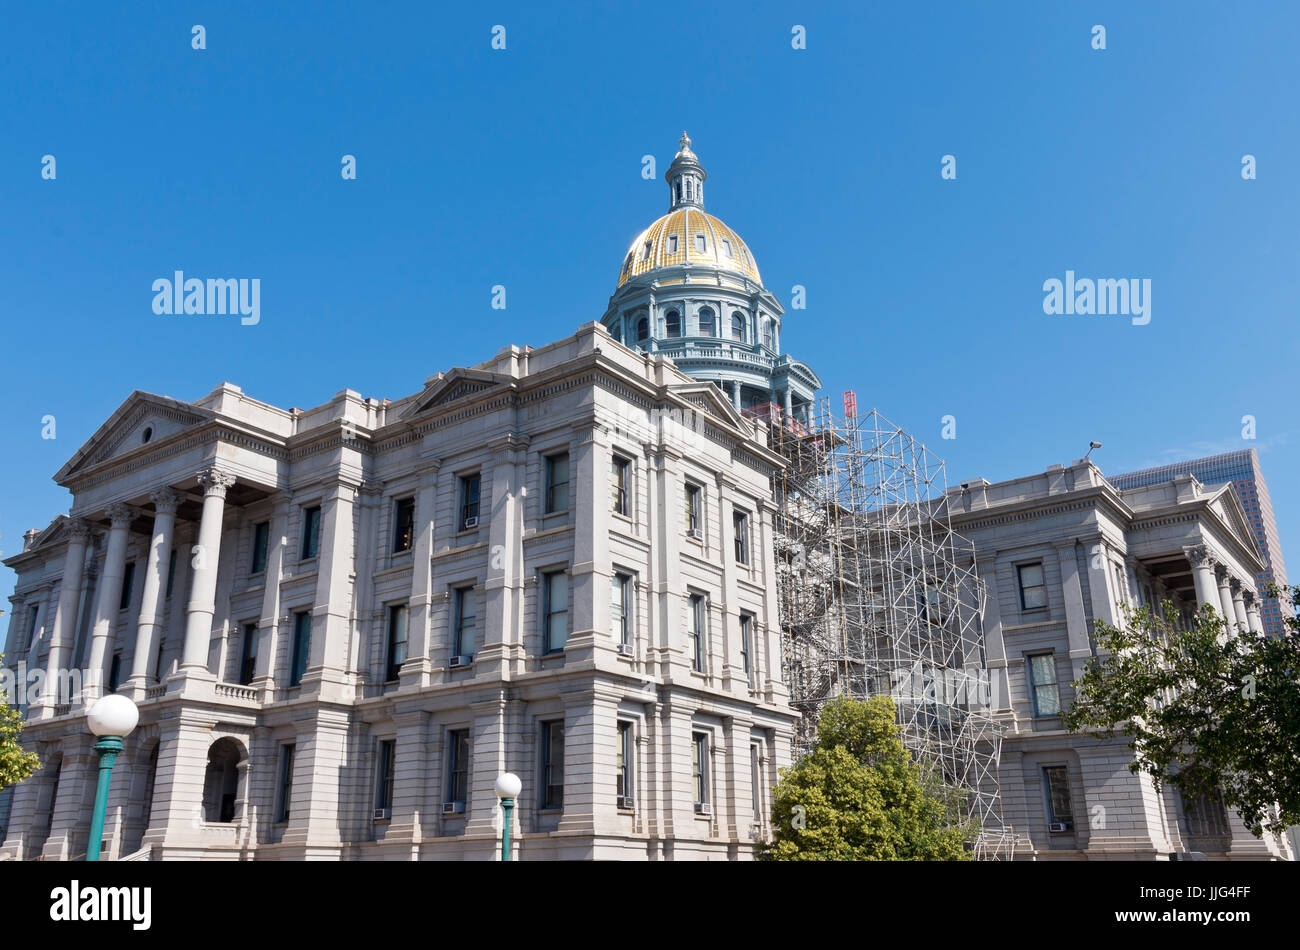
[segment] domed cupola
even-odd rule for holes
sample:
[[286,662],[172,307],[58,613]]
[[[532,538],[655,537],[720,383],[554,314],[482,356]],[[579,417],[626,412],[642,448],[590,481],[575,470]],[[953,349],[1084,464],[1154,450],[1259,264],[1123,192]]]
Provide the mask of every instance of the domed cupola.
[[704,209],[703,185],[708,176],[693,149],[690,137],[683,131],[678,150],[665,175],[670,191],[669,211],[638,234],[622,259],[616,288],[602,321],[617,340],[636,348],[660,352],[672,357],[682,371],[697,379],[719,384],[738,410],[750,416],[807,422],[812,401],[821,384],[813,370],[779,351],[783,309],[775,297],[764,288],[754,256],[739,234]]

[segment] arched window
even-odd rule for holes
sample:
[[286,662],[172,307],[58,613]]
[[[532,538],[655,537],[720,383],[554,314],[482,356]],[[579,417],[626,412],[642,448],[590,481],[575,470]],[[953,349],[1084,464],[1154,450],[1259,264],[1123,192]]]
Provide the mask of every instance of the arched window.
[[235,820],[237,800],[240,792],[239,783],[240,778],[238,766],[243,757],[243,749],[238,741],[229,736],[218,740],[210,747],[204,782],[203,807],[205,820],[212,823],[230,823]]
[[676,198],[679,203],[682,199],[682,185],[680,179],[676,185]]
[[647,317],[643,316],[636,321],[636,339],[638,343],[647,339],[649,335],[649,326]]
[[716,335],[715,322],[715,317],[713,312],[708,306],[700,309],[698,318],[699,324],[699,336],[712,336]]
[[745,320],[743,315],[738,310],[731,315],[731,334],[732,338],[743,342],[745,339]]
[[771,350],[775,351],[775,342],[774,325],[771,320],[765,319],[762,324],[762,341],[764,346]]
[[692,182],[689,178],[686,181],[686,196],[689,201],[692,197]]
[[674,309],[667,311],[665,318],[666,336],[670,338],[679,337],[682,335],[682,326],[680,313]]

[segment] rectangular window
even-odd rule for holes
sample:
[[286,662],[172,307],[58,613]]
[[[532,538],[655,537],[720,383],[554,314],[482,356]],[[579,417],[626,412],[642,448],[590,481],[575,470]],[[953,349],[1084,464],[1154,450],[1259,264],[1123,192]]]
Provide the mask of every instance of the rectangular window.
[[392,553],[406,552],[412,548],[413,540],[415,501],[413,497],[395,501],[394,514],[394,531]]
[[475,529],[479,525],[480,505],[481,476],[477,474],[460,478],[460,531]]
[[568,586],[567,574],[563,572],[544,574],[544,651],[548,653],[562,650],[567,640]]
[[1036,717],[1052,717],[1060,714],[1059,691],[1056,673],[1054,653],[1047,653],[1029,656],[1029,673]]
[[1042,563],[1018,566],[1018,570],[1021,604],[1023,610],[1044,609],[1047,605],[1046,591]]
[[633,642],[633,601],[634,581],[632,576],[624,573],[615,573],[612,579],[611,614],[612,631],[620,644],[630,646]]
[[319,506],[304,509],[303,516],[303,528],[301,554],[301,559],[305,560],[316,557],[318,553],[320,529],[321,510]]
[[388,637],[385,682],[398,680],[401,666],[407,660],[408,626],[408,607],[404,605],[395,605],[388,608]]
[[37,630],[37,623],[39,615],[39,605],[35,605],[30,608],[27,639],[25,652],[30,650],[34,642]]
[[250,570],[250,574],[257,574],[266,571],[269,537],[269,522],[259,522],[254,527],[254,532]]
[[161,638],[159,642],[157,655],[156,653],[153,675],[155,682],[161,682],[162,679],[166,642],[165,638]]
[[1190,801],[1186,796],[1182,796],[1185,824],[1188,835],[1192,837],[1225,837],[1231,834],[1222,798],[1217,792],[1212,794],[1202,793]]
[[1048,822],[1053,825],[1063,825],[1066,831],[1073,831],[1074,827],[1073,815],[1067,768],[1063,766],[1044,767],[1043,772],[1048,794]]
[[111,693],[116,691],[120,682],[121,667],[122,657],[120,653],[114,653],[111,661],[107,687],[107,691]]
[[746,566],[749,562],[749,518],[747,513],[736,509],[733,513],[733,526],[734,530],[736,563]]
[[395,740],[381,740],[378,744],[375,809],[392,809],[395,759]]
[[746,614],[740,614],[740,621],[742,667],[747,679],[752,685],[753,679],[752,671],[753,667],[752,659],[754,619],[752,615]]
[[697,538],[701,537],[701,517],[702,513],[701,502],[701,487],[687,483],[686,488],[686,530],[689,536]]
[[709,803],[709,783],[708,736],[704,733],[692,733],[692,773],[696,804]]
[[542,724],[542,808],[561,808],[563,804],[564,782],[564,724],[562,720]]
[[751,779],[753,815],[754,823],[762,822],[762,784],[760,746],[756,743],[752,743],[750,751]]
[[119,606],[119,610],[124,610],[130,607],[132,597],[135,568],[135,562],[127,562],[125,566],[120,594]]
[[174,548],[170,553],[165,596],[169,599],[172,595],[176,570],[177,556],[177,552]]
[[469,729],[449,731],[448,735],[449,757],[447,801],[465,803],[468,799],[469,748]]
[[633,767],[633,735],[632,722],[620,722],[617,724],[618,736],[616,771],[616,795],[620,799],[629,799],[633,797],[632,785]]
[[691,640],[693,669],[700,672],[704,672],[706,629],[705,604],[704,596],[699,595],[691,595],[689,599],[689,629]]
[[459,656],[473,656],[476,647],[475,636],[476,621],[472,597],[473,587],[458,588],[454,593],[455,623],[453,634],[452,654]]
[[278,799],[276,812],[277,816],[276,820],[281,823],[289,821],[290,815],[290,809],[292,797],[293,772],[295,749],[295,744],[286,744],[281,747]]
[[311,613],[305,611],[294,614],[294,629],[289,680],[288,685],[292,687],[299,686],[306,669],[310,648],[311,626]]
[[258,624],[250,622],[243,625],[240,657],[237,675],[237,682],[241,685],[250,685],[254,675],[257,656],[258,640]]
[[570,508],[570,464],[568,452],[545,457],[546,477],[545,514],[566,511]]
[[614,512],[626,516],[630,514],[629,487],[630,460],[614,455],[612,462],[612,482],[613,486],[612,503]]

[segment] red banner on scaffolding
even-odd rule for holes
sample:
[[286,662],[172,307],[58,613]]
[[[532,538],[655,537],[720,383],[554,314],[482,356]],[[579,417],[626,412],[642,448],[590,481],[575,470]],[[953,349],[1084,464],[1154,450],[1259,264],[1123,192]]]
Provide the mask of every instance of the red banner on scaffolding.
[[850,390],[844,392],[844,413],[846,417],[856,417],[857,413],[857,406],[856,395],[854,391]]

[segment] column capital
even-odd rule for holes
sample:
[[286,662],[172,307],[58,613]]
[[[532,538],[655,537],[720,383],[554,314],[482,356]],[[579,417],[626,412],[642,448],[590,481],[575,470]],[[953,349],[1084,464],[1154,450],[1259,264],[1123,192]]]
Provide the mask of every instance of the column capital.
[[1252,607],[1256,605],[1258,600],[1256,592],[1250,589],[1245,589],[1243,592],[1243,597],[1247,607]]
[[1235,577],[1231,577],[1229,580],[1229,585],[1232,593],[1235,597],[1243,592],[1243,584],[1241,580]]
[[182,498],[181,494],[168,487],[163,487],[151,493],[150,498],[154,504],[156,514],[175,514],[178,506]]
[[1204,566],[1212,568],[1217,562],[1206,546],[1202,545],[1183,547],[1183,552],[1193,567],[1200,567]]
[[1223,563],[1216,560],[1213,562],[1214,566],[1214,571],[1219,583],[1224,584],[1228,582],[1229,576],[1229,572],[1227,566]]
[[89,540],[91,532],[89,524],[85,520],[78,518],[68,520],[68,531],[70,540],[75,543],[85,544]]
[[234,475],[218,468],[214,467],[196,473],[196,479],[203,488],[205,497],[215,496],[224,499],[228,489],[235,484],[236,480]]
[[110,519],[112,529],[126,528],[136,513],[131,506],[121,503],[115,503],[107,508],[105,512]]

